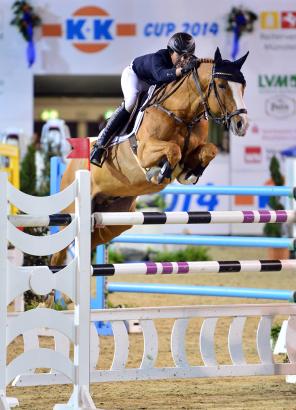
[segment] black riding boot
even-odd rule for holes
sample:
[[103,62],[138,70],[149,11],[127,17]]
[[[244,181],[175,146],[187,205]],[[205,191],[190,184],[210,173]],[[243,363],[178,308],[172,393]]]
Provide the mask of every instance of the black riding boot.
[[119,129],[123,125],[128,121],[130,114],[125,108],[123,104],[117,108],[108,121],[105,127],[100,134],[97,140],[92,149],[90,156],[90,162],[95,165],[101,167],[106,157],[108,147],[110,142],[111,142],[114,135]]

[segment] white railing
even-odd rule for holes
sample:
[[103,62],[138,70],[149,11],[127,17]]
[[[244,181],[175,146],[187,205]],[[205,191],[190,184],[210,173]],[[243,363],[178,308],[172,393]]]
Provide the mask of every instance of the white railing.
[[[103,382],[181,378],[194,378],[236,376],[273,375],[287,375],[296,373],[296,344],[295,340],[296,320],[296,304],[280,304],[250,305],[201,306],[121,309],[99,310],[91,312],[92,329],[91,334],[91,366],[91,382]],[[270,339],[272,322],[275,316],[289,315],[286,337],[287,352],[290,363],[276,363],[272,350]],[[101,370],[96,367],[100,357],[100,339],[92,322],[97,321],[110,321],[112,326],[114,342],[113,362],[109,370]],[[174,366],[160,367],[156,366],[159,350],[159,336],[155,322],[164,321],[168,319],[174,320],[171,335],[171,355]],[[130,319],[139,321],[143,334],[143,352],[140,366],[133,368],[126,366],[128,358],[133,356],[130,346],[126,323]],[[15,379],[14,386],[26,386],[70,383],[68,378],[52,369],[50,373],[34,373],[34,369],[28,374],[24,374]],[[243,351],[243,339],[246,320],[251,317],[259,317],[256,339],[257,351],[259,362],[254,364],[247,361]],[[217,361],[215,349],[216,342],[215,333],[216,326],[220,318],[231,318],[231,323],[228,330],[228,352],[231,359],[231,364],[224,364]],[[199,318],[203,321],[199,334],[199,353],[196,345],[196,355],[202,357],[203,365],[194,366],[189,363],[186,342],[186,333],[190,320]],[[70,351],[70,344],[68,339],[60,334],[55,334],[55,349],[62,355],[68,356]],[[25,345],[38,347],[38,337],[37,333],[24,335]],[[64,312],[65,316],[71,316],[73,312]]]

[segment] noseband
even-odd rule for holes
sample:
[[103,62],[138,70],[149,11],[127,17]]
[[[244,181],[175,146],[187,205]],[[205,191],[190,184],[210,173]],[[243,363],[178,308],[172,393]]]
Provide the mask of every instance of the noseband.
[[[201,97],[204,108],[204,114],[207,119],[210,118],[219,125],[225,125],[229,129],[230,125],[231,118],[236,115],[247,114],[247,110],[244,108],[238,109],[230,113],[228,113],[226,108],[222,101],[218,91],[217,86],[214,80],[218,73],[215,74],[215,65],[213,65],[211,79],[206,96],[204,96],[198,76],[197,69],[193,69],[193,78],[198,92]],[[214,115],[211,111],[208,103],[208,99],[212,90],[213,90],[216,99],[219,105],[221,113],[220,117]],[[227,73],[220,73],[218,74],[227,75]]]

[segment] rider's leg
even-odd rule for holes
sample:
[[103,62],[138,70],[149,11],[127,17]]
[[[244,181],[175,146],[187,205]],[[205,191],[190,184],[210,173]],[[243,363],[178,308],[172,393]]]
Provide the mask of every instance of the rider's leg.
[[128,119],[130,114],[125,108],[124,104],[123,104],[117,108],[108,121],[107,124],[100,134],[97,141],[93,147],[90,158],[91,163],[98,166],[102,166],[106,152],[107,152],[107,148],[113,137],[116,132],[121,126],[121,125],[125,124]]
[[133,70],[130,64],[123,72],[121,78],[121,86],[124,97],[125,105],[126,109],[131,113],[133,110],[137,101],[137,99],[140,93],[149,89],[149,85],[143,81],[139,79],[135,72]]
[[124,96],[124,105],[118,108],[109,120],[103,131],[101,132],[97,141],[93,147],[91,154],[91,163],[98,166],[102,166],[103,163],[106,156],[108,146],[117,130],[128,121],[130,115],[136,103],[139,92],[143,89],[143,83],[136,75],[131,66],[127,66],[123,71],[121,79],[121,85]]

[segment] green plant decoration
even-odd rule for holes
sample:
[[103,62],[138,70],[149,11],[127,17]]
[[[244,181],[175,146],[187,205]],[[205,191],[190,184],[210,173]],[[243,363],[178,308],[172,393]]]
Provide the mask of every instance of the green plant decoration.
[[[269,167],[271,178],[273,182],[277,186],[284,186],[284,177],[280,171],[280,164],[277,158],[273,156],[270,161],[270,165]],[[282,225],[276,223],[274,224],[266,224],[264,227],[264,234],[269,237],[282,237]],[[271,209],[276,210],[281,210],[285,209],[284,205],[280,201],[280,197],[270,197],[268,204]]]
[[27,43],[27,59],[29,67],[31,67],[35,61],[35,54],[34,33],[34,28],[41,25],[41,19],[34,10],[30,3],[24,0],[18,0],[13,3],[12,8],[13,14],[14,16],[10,23],[11,25],[15,25]]

